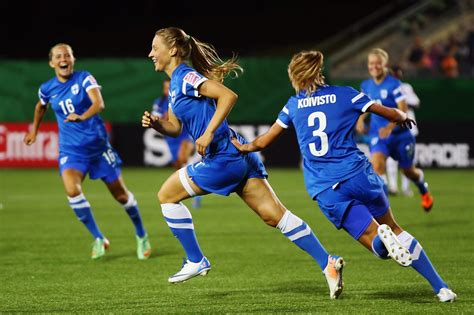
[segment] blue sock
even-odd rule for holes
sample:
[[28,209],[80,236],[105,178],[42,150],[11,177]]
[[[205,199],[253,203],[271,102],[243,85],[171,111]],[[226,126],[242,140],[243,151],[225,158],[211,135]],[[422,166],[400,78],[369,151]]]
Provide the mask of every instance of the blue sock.
[[278,229],[290,240],[313,257],[321,268],[323,271],[327,264],[329,255],[310,228],[307,224],[294,214],[287,210],[277,226]]
[[421,194],[423,195],[427,193],[428,191],[428,185],[425,181],[424,178],[424,174],[422,170],[418,170],[420,171],[420,176],[418,180],[419,181],[413,181],[413,182],[417,187],[420,193]]
[[372,242],[372,250],[374,254],[378,257],[382,259],[387,259],[389,258],[388,251],[378,235],[376,235]]
[[174,236],[179,240],[186,253],[188,260],[194,263],[200,262],[204,256],[199,245],[194,231],[194,227],[191,214],[185,205],[181,203],[178,204],[170,203],[161,204],[163,215]]
[[412,267],[425,278],[429,282],[433,289],[435,293],[438,293],[441,288],[447,288],[447,285],[439,275],[432,264],[428,257],[424,251],[420,243],[411,235],[408,232],[404,231],[398,235],[398,237],[404,247],[408,249],[412,256]]
[[82,192],[80,195],[73,197],[68,197],[69,204],[74,211],[77,217],[86,227],[93,236],[95,240],[95,238],[104,238],[96,223],[89,204]]
[[135,199],[133,194],[129,191],[128,194],[128,199],[127,203],[123,205],[124,208],[127,213],[132,221],[135,227],[136,233],[137,236],[141,238],[145,236],[146,234],[141,217],[137,204],[137,202]]

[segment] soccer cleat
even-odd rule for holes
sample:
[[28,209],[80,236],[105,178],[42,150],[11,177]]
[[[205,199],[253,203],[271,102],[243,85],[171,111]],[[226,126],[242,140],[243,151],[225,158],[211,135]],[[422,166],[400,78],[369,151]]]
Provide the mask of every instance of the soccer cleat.
[[407,267],[411,265],[412,261],[412,257],[408,250],[409,249],[404,248],[396,235],[394,234],[389,226],[385,224],[383,224],[378,227],[378,234],[380,238],[385,246],[388,252],[389,256],[402,266]]
[[429,192],[425,193],[426,194],[421,195],[422,200],[421,204],[423,208],[426,212],[429,212],[433,206],[433,202],[434,202],[433,198]]
[[342,292],[344,283],[343,285],[342,275],[343,267],[345,263],[342,257],[334,256],[328,256],[328,263],[326,267],[323,272],[326,278],[330,291],[330,299],[337,299]]
[[168,282],[173,283],[180,283],[199,275],[203,276],[207,275],[211,268],[210,263],[206,257],[203,257],[201,261],[197,263],[194,263],[186,259],[183,263],[182,269],[177,273],[172,276],[168,280]]
[[453,291],[448,288],[441,288],[437,296],[438,297],[440,302],[454,302],[457,298],[457,296]]
[[145,260],[149,258],[151,254],[151,246],[147,234],[145,234],[145,236],[141,238],[140,237],[136,235],[137,249],[137,256],[139,260]]
[[93,243],[92,246],[92,251],[91,258],[94,259],[98,259],[104,256],[105,254],[105,249],[106,251],[109,247],[110,243],[107,238],[96,238]]

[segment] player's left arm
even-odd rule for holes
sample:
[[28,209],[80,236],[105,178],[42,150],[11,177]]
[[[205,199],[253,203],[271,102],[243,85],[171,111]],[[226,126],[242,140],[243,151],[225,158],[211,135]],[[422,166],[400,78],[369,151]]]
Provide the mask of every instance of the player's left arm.
[[206,151],[206,149],[213,139],[215,132],[231,111],[238,98],[237,94],[219,82],[212,80],[205,80],[199,87],[199,94],[216,100],[216,110],[205,131],[196,141],[196,149],[199,154],[204,155]]
[[232,138],[232,142],[235,147],[242,153],[247,153],[251,152],[260,151],[266,148],[276,140],[286,129],[279,124],[275,122],[270,129],[265,133],[261,135],[254,139],[251,143],[245,144],[241,144],[236,138]]
[[105,105],[99,88],[91,88],[87,93],[92,103],[90,107],[87,110],[87,111],[80,115],[73,113],[69,114],[64,121],[67,122],[78,122],[86,120],[93,116],[102,112],[105,107]]

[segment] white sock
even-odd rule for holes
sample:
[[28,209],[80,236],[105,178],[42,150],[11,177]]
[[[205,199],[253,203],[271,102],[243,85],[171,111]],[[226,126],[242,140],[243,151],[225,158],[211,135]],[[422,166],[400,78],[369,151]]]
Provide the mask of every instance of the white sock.
[[397,178],[398,176],[398,162],[393,159],[390,157],[388,157],[386,163],[386,170],[388,178],[388,187],[390,191],[397,192],[398,190]]

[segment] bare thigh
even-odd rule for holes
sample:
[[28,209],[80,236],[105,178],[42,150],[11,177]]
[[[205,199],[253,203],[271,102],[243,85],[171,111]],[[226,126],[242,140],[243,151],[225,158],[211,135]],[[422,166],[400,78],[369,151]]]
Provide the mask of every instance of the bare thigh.
[[[179,170],[173,173],[163,184],[160,189],[157,195],[160,204],[169,203],[178,203],[186,199],[191,197],[190,195],[183,186],[179,177]],[[204,195],[208,193],[195,184],[186,172],[186,178],[189,184],[193,190],[197,195]]]
[[380,175],[381,175],[385,174],[386,170],[386,161],[387,157],[382,153],[378,152],[372,153],[371,162],[375,172]]
[[251,178],[246,181],[243,187],[239,188],[236,192],[246,204],[260,216],[265,223],[273,227],[277,226],[287,209],[285,207],[281,202],[266,179],[255,178]]

